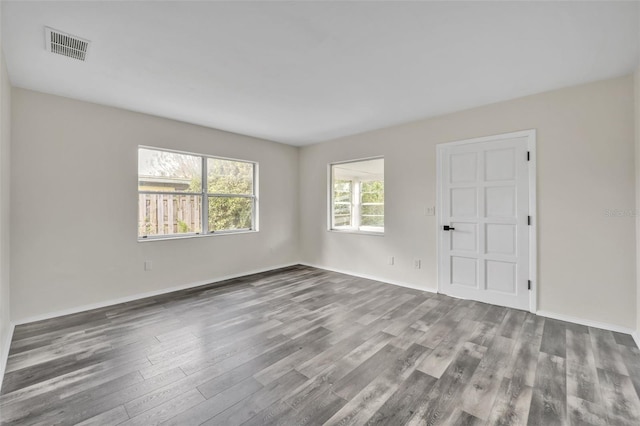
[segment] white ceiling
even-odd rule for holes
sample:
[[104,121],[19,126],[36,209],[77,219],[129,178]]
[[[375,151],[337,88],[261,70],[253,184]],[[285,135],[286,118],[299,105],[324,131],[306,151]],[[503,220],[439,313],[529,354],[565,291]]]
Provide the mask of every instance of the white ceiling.
[[[570,2],[566,3],[474,2],[132,2],[2,1],[2,38],[11,81],[15,86],[133,110],[296,145],[303,145],[552,89],[631,73],[638,66],[639,46],[638,4],[634,2]],[[46,52],[44,42],[45,25],[92,41],[86,63]]]

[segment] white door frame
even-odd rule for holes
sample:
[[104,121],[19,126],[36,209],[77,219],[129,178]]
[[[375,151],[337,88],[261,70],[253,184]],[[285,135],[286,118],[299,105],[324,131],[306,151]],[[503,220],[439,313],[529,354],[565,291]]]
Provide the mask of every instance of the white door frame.
[[442,201],[443,185],[441,173],[444,149],[452,146],[526,137],[529,155],[529,214],[531,218],[531,226],[529,226],[529,273],[531,282],[530,301],[530,312],[536,313],[537,309],[537,233],[536,180],[536,129],[531,129],[509,133],[462,140],[453,142],[441,143],[436,145],[437,156],[436,173],[436,201],[437,247],[437,260],[438,293],[442,293],[443,283],[442,270],[440,266],[441,256],[443,251],[441,245],[443,241],[441,229],[445,224],[442,219],[444,211]]

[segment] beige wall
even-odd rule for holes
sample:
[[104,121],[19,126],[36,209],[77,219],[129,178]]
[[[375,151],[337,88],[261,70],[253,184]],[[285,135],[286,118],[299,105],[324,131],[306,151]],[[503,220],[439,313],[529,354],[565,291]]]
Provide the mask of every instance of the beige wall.
[[[560,90],[349,137],[300,149],[169,120],[13,88],[12,195],[12,318],[16,320],[182,285],[299,261],[421,288],[436,290],[436,240],[435,217],[425,215],[425,208],[435,204],[435,147],[437,143],[533,128],[538,134],[539,310],[635,329],[640,298],[636,300],[635,261],[635,218],[628,212],[634,209],[634,79],[630,76]],[[141,144],[259,161],[260,165],[261,233],[142,243],[136,242],[136,147]],[[379,155],[385,155],[386,229],[384,237],[327,232],[327,163]],[[82,216],[62,208],[74,204],[83,208]],[[143,272],[143,261],[153,260],[154,271]],[[623,217],[607,217],[606,209],[622,211]],[[421,259],[422,269],[414,269],[413,260]],[[387,265],[388,256],[395,256],[395,266]]]
[[[297,148],[285,145],[122,110],[15,88],[12,94],[12,191],[11,290],[12,318],[17,321],[30,317],[202,281],[293,263],[297,261]],[[163,241],[137,242],[137,148],[139,144],[255,161],[259,162],[260,214],[260,232]],[[153,260],[153,270],[145,273],[143,266],[145,260]]]
[[[425,207],[435,205],[436,154],[435,144],[526,129],[537,129],[538,191],[538,310],[636,329],[635,257],[635,220],[629,211],[635,209],[634,178],[634,141],[633,76],[626,77],[568,88],[336,140],[303,148],[300,153],[300,234],[302,259],[309,264],[366,275],[425,289],[436,290],[436,217],[425,215]],[[384,237],[327,232],[327,163],[379,155],[385,156],[386,226]],[[606,209],[623,211],[623,217],[606,217]],[[413,259],[422,259],[422,269],[413,269]],[[395,256],[395,266],[387,265],[388,256]]]
[[9,347],[8,341],[10,330],[10,284],[9,280],[10,272],[9,240],[10,228],[9,214],[10,168],[10,139],[11,135],[10,124],[11,118],[10,114],[11,108],[11,88],[0,42],[0,384]]

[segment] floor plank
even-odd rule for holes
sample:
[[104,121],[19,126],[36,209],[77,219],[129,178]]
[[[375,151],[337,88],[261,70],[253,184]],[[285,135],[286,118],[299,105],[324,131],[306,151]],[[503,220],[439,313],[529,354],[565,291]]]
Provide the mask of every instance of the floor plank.
[[400,386],[394,394],[380,407],[367,423],[371,425],[375,424],[382,425],[398,425],[405,424],[415,413],[421,403],[421,398],[431,390],[438,380],[416,369]]
[[506,371],[507,365],[503,362],[510,357],[515,345],[515,340],[501,336],[497,336],[493,341],[492,345],[487,349],[463,394],[461,407],[465,412],[483,420],[487,420],[500,388],[501,383]]
[[453,361],[428,394],[421,399],[418,409],[412,418],[412,422],[425,423],[429,425],[451,425],[457,413],[457,409],[461,406],[462,395],[469,384],[472,377],[477,369],[487,350],[485,347],[466,342],[460,349]]
[[566,399],[566,364],[565,359],[545,352],[540,352],[536,377],[532,398],[528,421],[528,425],[562,425],[566,422],[567,416]]
[[540,317],[524,311],[447,297],[300,265],[16,327],[0,397],[0,425],[198,425],[328,424],[489,425],[640,425],[640,352],[631,336]]

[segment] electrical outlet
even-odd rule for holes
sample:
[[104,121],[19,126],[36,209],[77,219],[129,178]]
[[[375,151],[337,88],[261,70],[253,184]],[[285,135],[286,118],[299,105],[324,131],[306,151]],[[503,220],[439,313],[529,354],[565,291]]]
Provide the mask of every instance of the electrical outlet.
[[425,210],[425,214],[428,216],[435,216],[435,206],[430,206],[432,207],[427,207]]
[[144,270],[147,271],[151,271],[153,267],[153,262],[151,261],[145,261],[144,264]]
[[388,263],[390,265],[394,265],[395,261],[394,257],[392,255],[390,258],[389,256]]
[[421,260],[419,259],[415,259],[414,262],[414,268],[417,269],[421,269]]

